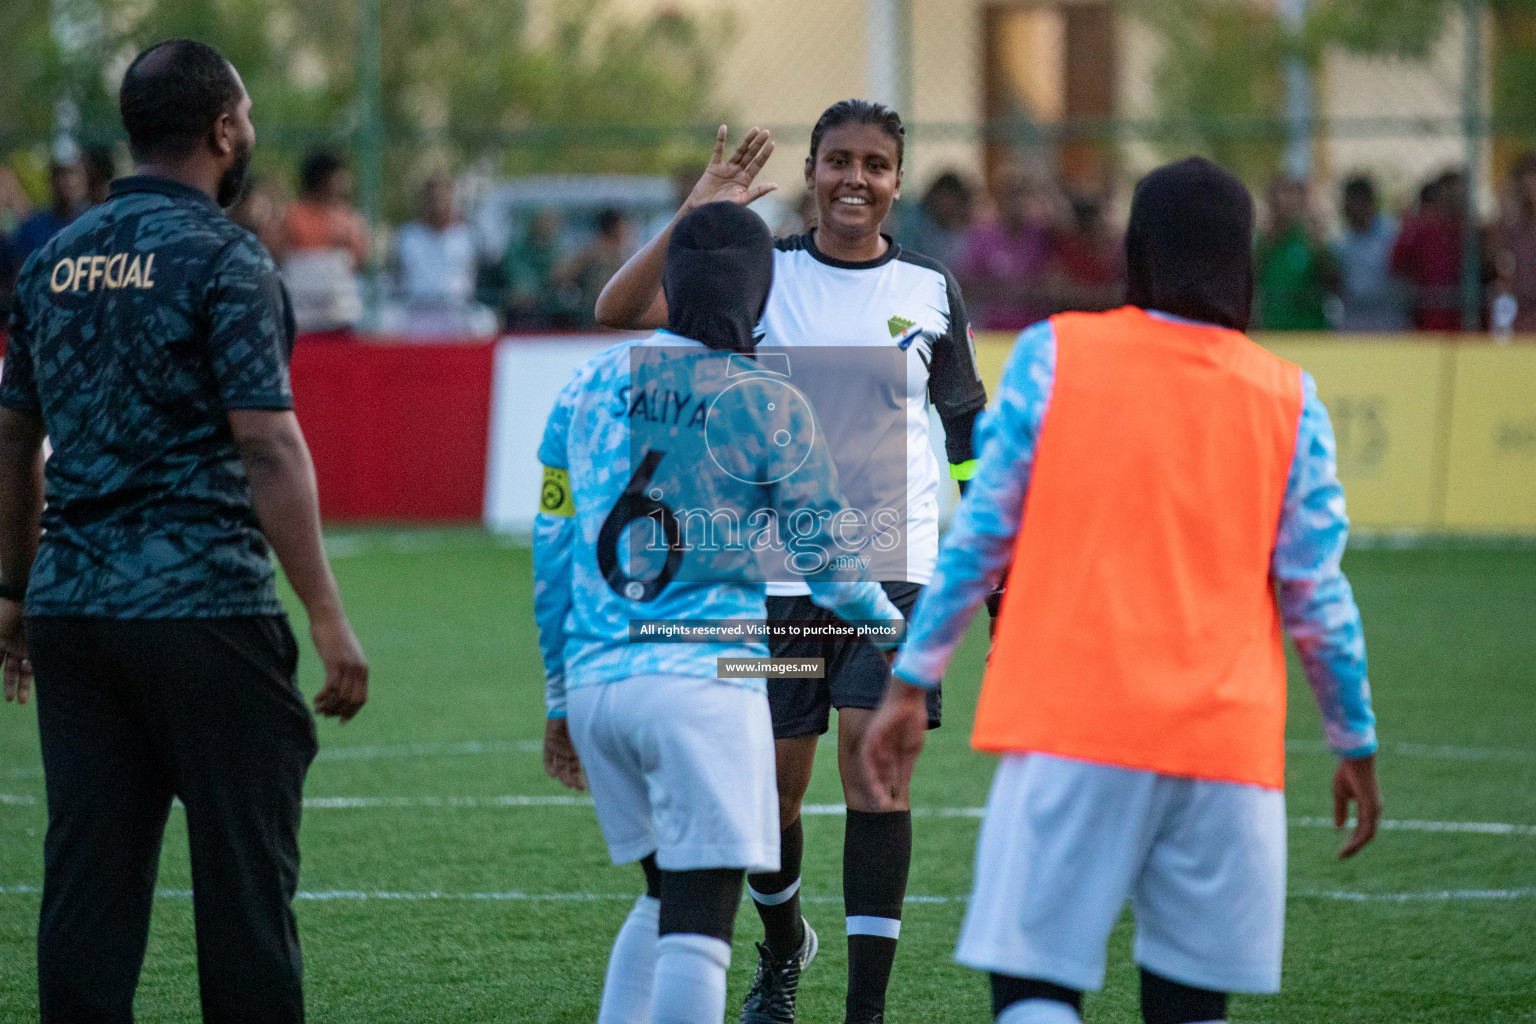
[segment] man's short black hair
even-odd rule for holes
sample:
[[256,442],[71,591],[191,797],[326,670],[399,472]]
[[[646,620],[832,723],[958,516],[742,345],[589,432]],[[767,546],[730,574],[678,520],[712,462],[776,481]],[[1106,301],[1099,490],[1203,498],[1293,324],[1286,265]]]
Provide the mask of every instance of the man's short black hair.
[[191,155],[216,124],[218,118],[239,101],[242,91],[233,67],[217,50],[203,43],[185,39],[170,39],[144,50],[132,61],[123,78],[119,95],[121,117],[128,134],[130,150],[136,160],[183,159]]
[[615,207],[607,207],[597,213],[595,221],[599,233],[605,236],[610,235],[619,229],[626,219],[623,211]]
[[301,194],[314,195],[322,191],[332,176],[347,167],[341,156],[328,149],[317,149],[307,152],[300,166],[299,179]]
[[1364,174],[1355,174],[1345,180],[1342,191],[1346,199],[1355,196],[1374,202],[1376,198],[1376,190],[1374,182],[1370,177]]
[[116,175],[116,163],[111,147],[98,144],[85,146],[82,152],[82,162],[88,177],[92,182],[110,182]]

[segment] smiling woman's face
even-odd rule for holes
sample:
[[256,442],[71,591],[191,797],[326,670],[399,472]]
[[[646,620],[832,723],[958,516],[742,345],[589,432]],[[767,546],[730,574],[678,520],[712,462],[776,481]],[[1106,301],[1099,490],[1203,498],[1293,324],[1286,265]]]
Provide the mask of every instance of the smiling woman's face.
[[878,126],[850,123],[831,128],[824,135],[814,159],[807,158],[806,187],[815,193],[818,211],[818,229],[836,235],[846,242],[857,242],[877,235],[899,191],[901,175],[897,164],[897,141]]

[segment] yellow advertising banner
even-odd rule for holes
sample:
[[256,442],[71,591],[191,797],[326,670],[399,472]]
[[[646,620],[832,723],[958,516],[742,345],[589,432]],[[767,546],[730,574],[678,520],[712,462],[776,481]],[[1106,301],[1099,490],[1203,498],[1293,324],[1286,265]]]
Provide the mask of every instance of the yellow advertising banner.
[[[1272,333],[1256,335],[1256,341],[1312,373],[1336,431],[1339,470],[1353,524],[1364,529],[1536,534],[1536,344],[1495,346],[1481,340],[1453,341],[1442,335],[1356,337]],[[977,337],[978,368],[991,396],[1016,336],[991,331]]]
[[994,331],[980,332],[975,336],[977,365],[978,371],[985,385],[989,401],[996,393],[997,385],[1008,356],[1017,337],[1016,333]]
[[1449,430],[1449,468],[1446,490],[1444,525],[1449,529],[1471,532],[1536,532],[1536,346],[1463,346],[1455,353],[1454,398]]
[[1439,525],[1439,481],[1445,460],[1446,373],[1453,350],[1436,342],[1404,341],[1280,341],[1272,334],[1262,339],[1272,351],[1311,373],[1330,416],[1337,441],[1339,472],[1352,524],[1369,529],[1428,529]]

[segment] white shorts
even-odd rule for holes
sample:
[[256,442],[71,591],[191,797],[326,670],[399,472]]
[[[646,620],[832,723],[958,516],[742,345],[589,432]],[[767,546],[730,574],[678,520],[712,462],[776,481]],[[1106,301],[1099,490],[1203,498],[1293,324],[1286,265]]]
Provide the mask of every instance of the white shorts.
[[1104,981],[1107,939],[1128,898],[1136,919],[1135,959],[1143,968],[1182,984],[1225,992],[1272,993],[1280,989],[1286,877],[1286,824],[1283,792],[1245,785],[1183,778],[1038,754],[1005,756],[996,772],[979,838],[973,891],[956,955],[960,963],[989,972],[1048,981],[1079,990],[1098,990]]
[[767,698],[763,691],[704,678],[653,675],[571,689],[567,696],[569,728],[587,778],[600,825],[614,863],[627,863],[655,853],[660,868],[675,871],[731,867],[755,872],[778,871],[780,851],[774,746]]

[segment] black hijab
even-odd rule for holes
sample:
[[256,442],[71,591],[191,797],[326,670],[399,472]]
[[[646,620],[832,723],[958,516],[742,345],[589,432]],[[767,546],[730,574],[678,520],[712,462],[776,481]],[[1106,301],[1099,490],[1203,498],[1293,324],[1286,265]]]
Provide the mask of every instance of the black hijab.
[[767,226],[757,214],[733,203],[717,202],[700,207],[679,220],[668,245],[662,284],[668,305],[668,331],[718,349],[750,353],[755,346],[754,332],[767,302],[773,271],[773,241]]
[[1238,179],[1206,159],[1193,157],[1154,170],[1141,180],[1134,193],[1126,239],[1128,283],[1127,301],[1133,305],[1244,331],[1249,327],[1254,290],[1253,236],[1254,206],[1250,193]]

